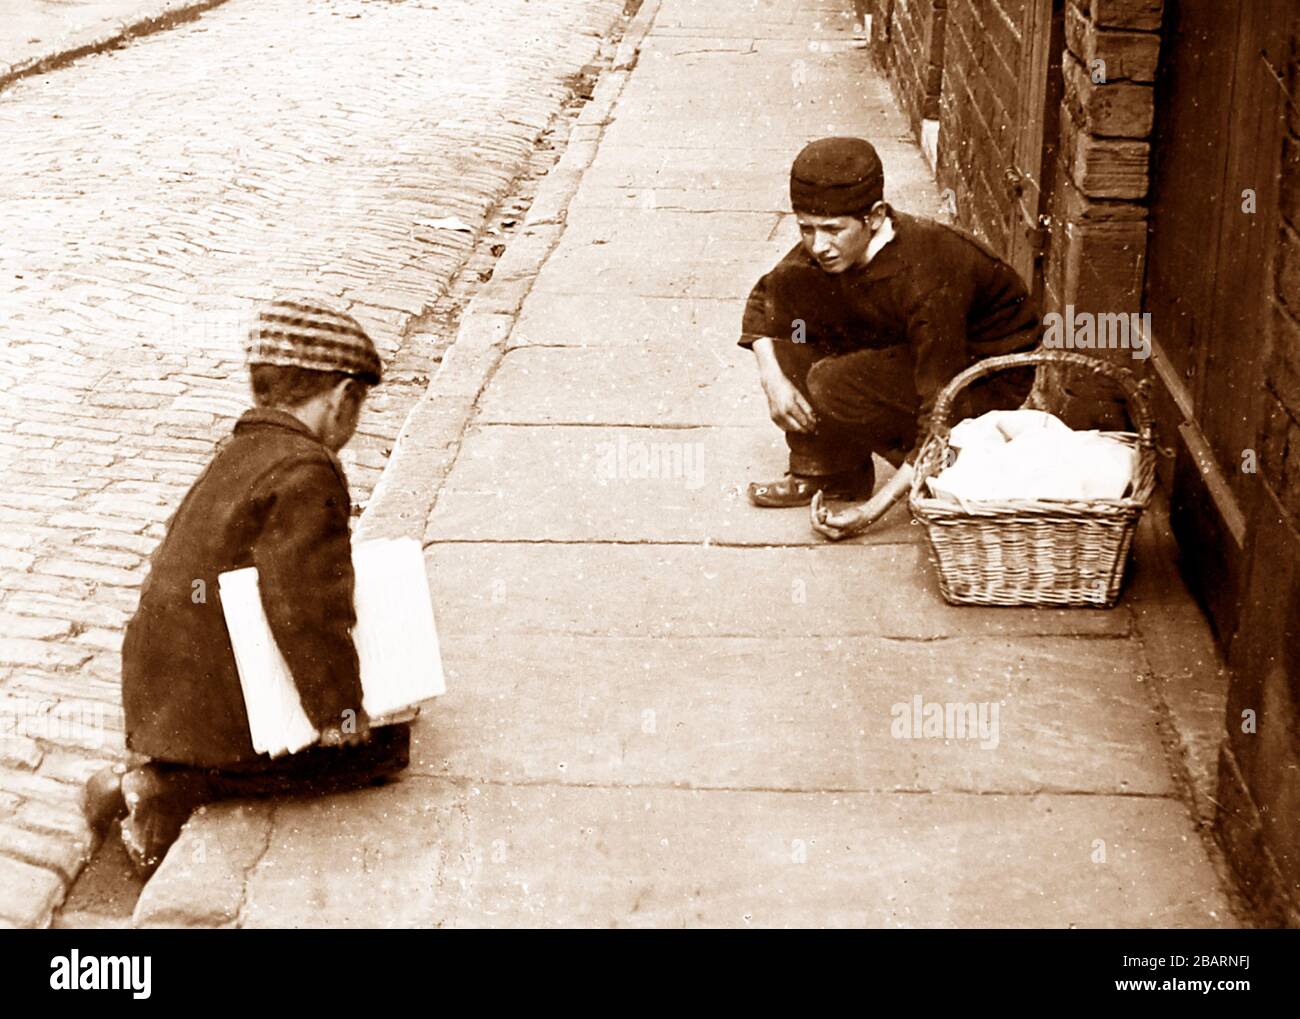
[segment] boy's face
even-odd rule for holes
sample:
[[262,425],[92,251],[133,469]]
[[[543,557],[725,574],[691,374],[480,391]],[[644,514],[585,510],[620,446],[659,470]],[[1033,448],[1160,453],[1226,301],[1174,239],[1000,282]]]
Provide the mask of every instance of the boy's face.
[[866,216],[817,216],[800,212],[796,216],[804,249],[817,261],[820,268],[827,273],[838,274],[861,262],[872,237],[882,224],[884,217],[884,207],[879,204]]
[[368,388],[362,383],[348,379],[340,382],[330,393],[330,402],[322,426],[320,436],[322,443],[336,453],[343,448],[355,433]]

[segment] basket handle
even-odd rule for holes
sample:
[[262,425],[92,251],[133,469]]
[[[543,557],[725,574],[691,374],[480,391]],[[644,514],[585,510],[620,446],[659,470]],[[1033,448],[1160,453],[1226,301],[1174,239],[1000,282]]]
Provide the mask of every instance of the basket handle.
[[1114,382],[1122,391],[1137,428],[1140,442],[1144,447],[1154,448],[1153,421],[1143,386],[1130,371],[1101,359],[1068,351],[1040,350],[996,356],[980,360],[954,377],[937,396],[931,418],[933,433],[947,435],[951,427],[950,418],[953,404],[961,391],[982,377],[1013,368],[1051,364],[1058,364],[1102,375]]

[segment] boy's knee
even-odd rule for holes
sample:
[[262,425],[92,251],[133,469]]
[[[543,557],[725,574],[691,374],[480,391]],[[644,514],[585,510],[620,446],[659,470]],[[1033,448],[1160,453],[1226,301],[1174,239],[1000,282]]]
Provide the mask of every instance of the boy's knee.
[[844,402],[846,394],[841,378],[841,374],[835,358],[828,357],[820,360],[811,366],[806,377],[806,387],[810,403],[818,415],[842,419]]

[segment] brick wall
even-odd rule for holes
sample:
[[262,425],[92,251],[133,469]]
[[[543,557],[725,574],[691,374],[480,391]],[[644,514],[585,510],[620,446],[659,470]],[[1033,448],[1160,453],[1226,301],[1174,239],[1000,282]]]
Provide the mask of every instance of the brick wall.
[[1016,137],[1015,118],[1020,101],[1021,37],[1017,27],[1022,23],[1027,4],[1039,0],[952,0],[946,12],[944,36],[944,79],[939,111],[938,178],[940,186],[956,193],[957,221],[988,241],[996,251],[1008,251],[1014,204],[1005,173],[1014,163]]
[[942,78],[945,24],[949,0],[874,0],[872,7],[872,49],[877,65],[887,71],[901,107],[909,119],[913,130],[919,134],[922,120],[938,120]]
[[[1137,312],[1141,308],[1146,249],[1150,143],[1155,107],[1154,84],[1159,54],[1162,0],[1065,0],[1065,48],[1060,62],[1064,93],[1060,108],[1059,151],[1051,181],[1044,285],[1046,310],[1059,312],[1071,304],[1077,313]],[[1075,426],[1121,427],[1120,411],[1095,385],[1073,376],[1052,378],[1049,388],[1054,403]],[[1115,358],[1132,371],[1142,368],[1125,350],[1097,352]]]
[[1279,223],[1270,265],[1268,344],[1262,398],[1266,407],[1259,439],[1259,479],[1265,490],[1251,521],[1251,567],[1239,629],[1231,647],[1232,680],[1227,713],[1228,741],[1220,760],[1218,834],[1266,923],[1300,926],[1300,15],[1291,23],[1291,52],[1286,80],[1290,116],[1279,154]]

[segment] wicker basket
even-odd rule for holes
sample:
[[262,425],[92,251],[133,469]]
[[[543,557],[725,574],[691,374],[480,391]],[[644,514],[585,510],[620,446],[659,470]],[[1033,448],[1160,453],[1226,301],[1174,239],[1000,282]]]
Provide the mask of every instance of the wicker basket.
[[[1113,606],[1119,597],[1133,534],[1154,489],[1156,455],[1151,418],[1143,390],[1128,370],[1095,358],[1065,351],[1042,350],[985,359],[955,377],[938,396],[932,417],[933,429],[918,458],[909,502],[913,516],[926,526],[938,571],[941,591],[948,603],[1000,606]],[[1137,468],[1129,498],[1079,501],[1046,500],[978,501],[960,506],[928,495],[927,479],[940,472],[948,457],[951,407],[959,393],[973,381],[995,372],[1032,365],[1058,365],[1105,375],[1122,389],[1138,432],[1105,433],[1138,449]]]

